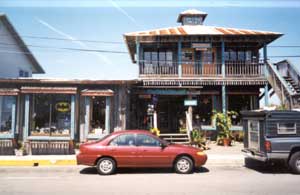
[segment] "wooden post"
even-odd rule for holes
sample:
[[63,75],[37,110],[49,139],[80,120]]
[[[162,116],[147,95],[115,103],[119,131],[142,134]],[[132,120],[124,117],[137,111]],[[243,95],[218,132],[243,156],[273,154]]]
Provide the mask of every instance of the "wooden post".
[[89,130],[90,124],[89,125],[90,121],[90,97],[86,96],[85,99],[85,120],[84,133],[83,140],[85,141],[88,137]]
[[[269,74],[268,75],[267,62],[267,46],[265,43],[263,48],[264,64],[264,72],[266,79],[268,78]],[[267,83],[264,88],[265,102],[265,106],[269,106],[269,102],[268,83]]]
[[265,106],[269,106],[269,90],[268,92],[269,88],[268,90],[268,84],[265,84],[264,88],[265,102]]
[[140,38],[136,37],[136,62],[138,65],[139,66],[140,65],[139,61],[140,53],[140,44],[139,39]]
[[157,113],[158,112],[154,111],[153,116],[153,126],[154,128],[158,128],[157,125]]
[[224,78],[226,73],[225,68],[225,44],[224,40],[222,40],[221,45],[221,55],[222,67],[222,71],[221,69],[222,73],[223,78]]
[[76,111],[75,106],[75,102],[76,98],[75,95],[72,95],[71,98],[71,133],[70,131],[71,135],[71,139],[74,140],[75,134],[75,127],[76,129],[75,120],[75,115]]
[[105,130],[108,132],[106,133],[110,133],[110,103],[111,105],[110,97],[107,96],[106,98],[106,102],[105,117]]
[[27,141],[27,139],[29,131],[29,122],[31,117],[30,114],[30,96],[31,95],[27,94],[25,96],[25,108],[24,123],[23,139],[23,142]]
[[182,42],[180,38],[178,41],[178,75],[180,79],[182,76],[182,60],[181,62],[182,58],[181,60],[182,55],[181,57],[182,49]]
[[226,113],[226,86],[224,85],[222,85],[222,111],[225,115]]

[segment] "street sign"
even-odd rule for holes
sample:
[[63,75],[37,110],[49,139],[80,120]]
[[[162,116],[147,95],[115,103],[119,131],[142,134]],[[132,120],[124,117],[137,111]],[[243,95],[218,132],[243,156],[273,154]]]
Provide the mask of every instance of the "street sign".
[[184,100],[184,106],[197,106],[197,100]]

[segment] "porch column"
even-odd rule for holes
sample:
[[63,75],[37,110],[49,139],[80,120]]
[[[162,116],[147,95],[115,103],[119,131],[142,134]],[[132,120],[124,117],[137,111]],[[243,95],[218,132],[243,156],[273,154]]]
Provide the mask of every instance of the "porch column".
[[110,106],[111,102],[110,101],[110,97],[107,96],[106,98],[106,102],[105,117],[105,130],[108,132],[106,133],[110,133]]
[[225,44],[224,40],[222,40],[221,45],[221,59],[222,67],[221,72],[222,70],[222,75],[224,78],[226,73],[225,70]]
[[16,126],[16,105],[17,97],[15,97],[15,100],[12,105],[11,115],[12,113],[11,124],[11,133],[13,137],[15,136]]
[[87,139],[88,137],[90,122],[90,97],[86,96],[85,99],[85,120],[84,133],[83,140]]
[[[265,43],[263,49],[264,65],[264,72],[266,79],[270,76],[268,74],[267,63],[267,46]],[[269,101],[268,84],[269,83],[265,84],[264,88],[265,102],[265,106],[269,106]]]
[[71,133],[70,131],[71,135],[71,139],[74,140],[75,130],[75,126],[76,128],[75,123],[75,115],[76,111],[75,106],[75,99],[76,99],[75,95],[72,95],[71,98]]
[[222,111],[225,115],[226,111],[226,86],[224,85],[222,85]]
[[139,61],[140,57],[140,44],[139,39],[140,38],[136,37],[136,62],[139,66],[140,65]]
[[24,123],[23,138],[23,142],[27,141],[28,134],[29,130],[29,126],[30,114],[30,95],[26,94],[25,97],[25,108]]
[[178,75],[180,79],[182,76],[182,62],[181,59],[182,61],[181,57],[182,47],[182,42],[180,38],[178,41]]

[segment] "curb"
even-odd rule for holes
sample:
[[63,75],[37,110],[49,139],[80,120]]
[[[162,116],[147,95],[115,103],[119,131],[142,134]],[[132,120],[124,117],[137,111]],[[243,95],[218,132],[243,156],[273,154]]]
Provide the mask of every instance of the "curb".
[[77,165],[77,161],[75,160],[54,159],[53,159],[49,160],[0,160],[0,167],[3,166],[70,166]]

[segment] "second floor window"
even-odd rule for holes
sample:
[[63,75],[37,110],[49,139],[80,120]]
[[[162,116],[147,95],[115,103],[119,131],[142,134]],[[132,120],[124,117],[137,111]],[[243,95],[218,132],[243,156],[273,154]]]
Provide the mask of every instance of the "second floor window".
[[170,51],[154,51],[150,52],[146,51],[148,52],[144,52],[144,65],[149,66],[172,66],[173,57],[173,53]]

